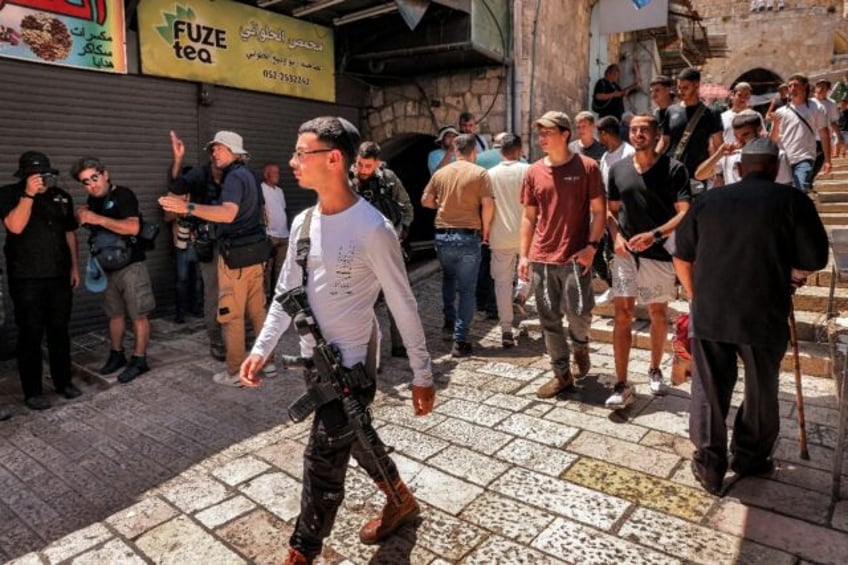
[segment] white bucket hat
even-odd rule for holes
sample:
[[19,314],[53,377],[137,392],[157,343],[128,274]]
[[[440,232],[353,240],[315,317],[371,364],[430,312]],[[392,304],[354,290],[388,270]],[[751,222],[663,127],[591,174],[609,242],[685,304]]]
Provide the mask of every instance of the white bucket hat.
[[236,133],[229,131],[218,131],[215,135],[213,140],[207,143],[204,150],[208,152],[214,144],[220,144],[226,146],[233,154],[240,155],[247,155],[248,153],[243,146],[243,137]]

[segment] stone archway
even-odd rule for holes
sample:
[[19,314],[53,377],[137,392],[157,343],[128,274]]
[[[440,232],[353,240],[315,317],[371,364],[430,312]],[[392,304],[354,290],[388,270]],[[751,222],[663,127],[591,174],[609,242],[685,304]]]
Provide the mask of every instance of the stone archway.
[[770,70],[761,67],[757,67],[744,72],[737,77],[731,84],[731,88],[739,82],[747,82],[751,84],[754,96],[776,92],[780,84],[784,81],[781,76]]

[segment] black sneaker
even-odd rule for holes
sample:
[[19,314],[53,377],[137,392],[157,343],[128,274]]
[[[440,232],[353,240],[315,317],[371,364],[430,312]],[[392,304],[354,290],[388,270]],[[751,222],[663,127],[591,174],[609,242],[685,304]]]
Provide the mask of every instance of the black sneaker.
[[515,339],[513,334],[511,330],[506,331],[502,332],[502,347],[506,349],[511,348],[515,346]]
[[470,342],[460,341],[456,341],[453,346],[451,352],[451,356],[457,358],[470,356],[472,352],[472,346]]
[[448,321],[446,320],[444,324],[441,332],[442,334],[442,338],[446,341],[451,341],[453,338],[455,323],[454,321]]
[[137,377],[145,372],[150,371],[146,361],[146,356],[137,356],[133,355],[125,370],[118,376],[118,381],[122,383],[129,383]]
[[82,395],[82,391],[76,387],[72,384],[68,384],[59,391],[58,392],[63,395],[67,399],[73,399],[78,397]]
[[26,406],[33,410],[39,411],[44,410],[51,408],[51,402],[45,396],[41,395],[38,395],[27,398],[25,401]]
[[222,362],[226,360],[226,350],[224,344],[212,344],[210,347],[210,354],[212,358],[218,361]]
[[3,421],[11,418],[13,414],[9,411],[5,409],[0,409],[0,421]]
[[110,374],[125,366],[127,362],[123,351],[111,350],[107,361],[104,366],[99,369],[98,373],[102,375]]

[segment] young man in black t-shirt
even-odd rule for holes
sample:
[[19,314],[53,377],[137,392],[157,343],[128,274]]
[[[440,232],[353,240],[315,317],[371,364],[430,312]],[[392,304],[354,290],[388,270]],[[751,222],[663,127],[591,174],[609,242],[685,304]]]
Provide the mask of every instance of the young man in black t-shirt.
[[[148,315],[155,307],[152,285],[145,262],[146,257],[137,237],[142,226],[137,197],[129,188],[112,185],[109,173],[97,158],[85,157],[75,162],[71,170],[71,175],[82,184],[89,196],[86,205],[77,207],[77,217],[80,224],[96,230],[104,230],[125,238],[130,251],[129,264],[107,273],[107,286],[104,298],[104,309],[108,318],[111,349],[107,362],[98,372],[104,375],[112,373],[127,365],[118,378],[119,383],[127,383],[149,370],[146,354],[150,331]],[[127,362],[122,348],[126,317],[132,320],[135,345],[131,359]]]
[[[682,103],[669,106],[665,125],[662,131],[662,137],[657,146],[658,154],[666,153],[671,157],[682,162],[691,177],[701,162],[717,151],[721,144],[723,128],[720,114],[703,104],[699,98],[700,72],[693,68],[683,69],[678,76],[677,91]],[[685,145],[680,145],[688,125],[696,116],[703,105],[703,110],[695,125],[689,138]]]
[[627,381],[629,356],[632,340],[631,328],[636,300],[648,307],[651,323],[651,359],[649,371],[650,392],[655,395],[665,394],[666,388],[659,368],[667,337],[667,305],[675,293],[675,276],[669,253],[663,245],[687,212],[691,195],[688,175],[682,164],[666,155],[659,156],[655,150],[658,133],[658,123],[651,114],[633,117],[630,127],[630,142],[636,152],[633,157],[618,161],[610,168],[607,188],[610,217],[608,223],[615,251],[612,266],[613,297],[615,308],[614,347],[616,382],[612,393],[605,403],[609,409],[624,408],[634,400],[632,387]]

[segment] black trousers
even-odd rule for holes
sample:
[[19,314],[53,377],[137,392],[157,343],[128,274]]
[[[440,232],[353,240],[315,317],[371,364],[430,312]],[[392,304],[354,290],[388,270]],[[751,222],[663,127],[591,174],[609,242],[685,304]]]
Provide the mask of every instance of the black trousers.
[[[344,482],[351,454],[374,481],[383,481],[374,460],[363,450],[346,418],[340,401],[333,401],[316,410],[308,443],[304,455],[303,487],[301,498],[301,511],[289,542],[291,547],[300,551],[310,561],[321,552],[323,541],[330,533],[339,507],[344,499]],[[359,397],[366,405],[372,401],[376,390],[375,386],[364,391]],[[388,459],[389,481],[394,482],[400,477],[393,462]]]
[[761,462],[770,455],[779,431],[778,382],[780,363],[786,348],[766,348],[696,339],[691,339],[691,346],[693,363],[690,420],[690,438],[696,449],[693,460],[708,477],[722,478],[727,469],[727,437],[726,420],[730,406],[731,397],[737,378],[737,355],[742,359],[745,372],[743,401],[736,414],[731,452],[738,467],[747,467]]
[[46,332],[51,378],[57,391],[70,384],[70,342],[68,330],[72,301],[72,290],[70,286],[70,276],[57,278],[35,279],[9,278],[10,296],[14,306],[14,314],[18,332],[17,343],[17,363],[24,396],[28,398],[42,394],[42,361],[41,344]]
[[478,311],[485,311],[488,313],[497,313],[497,309],[494,288],[494,281],[490,274],[491,266],[491,251],[488,245],[481,245],[481,258],[476,285],[476,307]]

